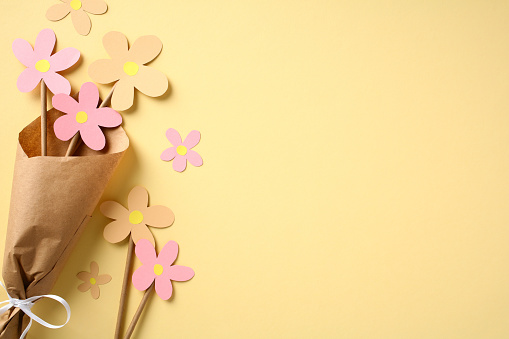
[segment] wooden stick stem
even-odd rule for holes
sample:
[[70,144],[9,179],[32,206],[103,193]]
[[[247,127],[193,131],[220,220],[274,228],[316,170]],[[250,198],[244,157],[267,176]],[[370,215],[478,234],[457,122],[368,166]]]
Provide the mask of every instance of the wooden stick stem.
[[[73,155],[74,153],[79,147],[81,143],[81,140],[79,132],[77,132],[72,139],[70,143],[66,152],[66,157]],[[103,101],[99,107],[100,108],[102,108],[106,106],[109,102],[110,101],[114,91],[115,87],[114,85],[113,87],[107,96]]]
[[153,292],[154,291],[155,283],[151,283],[153,284],[146,290],[138,308],[128,328],[125,337],[124,335],[124,339],[129,339],[134,331],[134,330],[141,315],[149,299],[149,298]]
[[131,237],[130,237],[129,243],[124,274],[120,299],[115,332],[115,339],[121,339],[121,327],[125,311],[126,292],[129,281],[129,275],[133,256],[134,252],[134,243]]
[[41,155],[46,157],[47,153],[47,89],[44,80],[41,80]]

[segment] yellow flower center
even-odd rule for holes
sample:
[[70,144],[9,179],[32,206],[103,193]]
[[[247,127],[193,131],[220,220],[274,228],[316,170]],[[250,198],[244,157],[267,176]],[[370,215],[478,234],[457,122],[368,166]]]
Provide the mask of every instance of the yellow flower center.
[[89,280],[92,285],[95,285],[96,283],[96,279],[94,278],[90,278],[90,280]]
[[81,124],[87,122],[88,118],[87,112],[81,111],[76,114],[76,121]]
[[43,59],[41,60],[40,60],[36,63],[35,68],[39,71],[44,73],[48,71],[50,68],[50,64],[48,60]]
[[80,0],[72,0],[70,4],[71,8],[75,10],[79,10],[82,6],[82,4]]
[[144,217],[142,213],[140,211],[136,210],[132,212],[131,212],[129,216],[129,220],[131,224],[139,224],[143,221]]
[[129,75],[132,76],[136,75],[139,69],[139,67],[136,63],[132,62],[126,62],[123,67],[124,72]]
[[181,145],[179,146],[177,146],[177,153],[182,156],[187,154],[187,148],[185,146]]
[[154,265],[154,273],[158,276],[160,276],[163,272],[163,266],[159,264],[155,264],[157,265]]

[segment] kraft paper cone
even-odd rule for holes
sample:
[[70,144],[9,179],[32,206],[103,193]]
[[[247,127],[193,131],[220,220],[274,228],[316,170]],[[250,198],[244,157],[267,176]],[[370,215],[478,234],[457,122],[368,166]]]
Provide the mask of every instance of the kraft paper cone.
[[[40,117],[20,132],[15,165],[4,256],[2,276],[9,293],[12,297],[22,299],[38,295],[49,294],[96,206],[105,188],[129,145],[129,140],[124,130],[120,127],[113,129],[104,129],[107,142],[105,150],[99,151],[92,151],[82,144],[73,157],[64,157],[69,142],[62,142],[56,138],[53,129],[54,122],[62,113],[52,109],[48,113],[48,156],[40,158]],[[17,309],[11,309],[0,317],[0,339],[18,339],[30,319]]]

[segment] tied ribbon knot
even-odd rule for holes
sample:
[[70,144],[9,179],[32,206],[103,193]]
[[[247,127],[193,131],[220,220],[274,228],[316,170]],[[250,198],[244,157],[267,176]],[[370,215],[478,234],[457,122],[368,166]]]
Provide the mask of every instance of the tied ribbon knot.
[[[0,284],[4,289],[9,299],[4,301],[0,302],[0,305],[7,304],[0,308],[0,315],[12,308],[18,308],[27,315],[30,319],[29,323],[20,337],[20,339],[24,339],[30,328],[33,320],[44,326],[48,328],[55,329],[61,328],[67,324],[70,319],[71,313],[70,307],[66,300],[56,295],[45,295],[35,296],[28,298],[24,300],[14,298],[10,296],[7,290],[2,282],[0,280]],[[30,309],[34,306],[34,302],[43,298],[49,298],[55,300],[60,303],[65,307],[67,314],[67,319],[65,323],[61,325],[54,325],[47,322],[42,319],[33,313]]]

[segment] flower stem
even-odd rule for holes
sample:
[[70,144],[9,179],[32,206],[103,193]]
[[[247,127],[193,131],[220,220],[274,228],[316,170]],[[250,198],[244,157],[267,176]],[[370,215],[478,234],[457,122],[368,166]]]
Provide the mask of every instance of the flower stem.
[[117,320],[115,332],[115,339],[121,339],[121,327],[124,314],[125,310],[126,293],[129,280],[129,275],[133,256],[134,252],[134,243],[130,235],[129,238],[129,244],[127,256],[122,287],[118,312],[117,316]]
[[124,335],[124,339],[129,339],[134,331],[134,330],[143,310],[147,303],[150,296],[154,290],[155,283],[151,283],[153,284],[146,290],[138,308],[129,326],[125,336]]
[[[65,157],[67,157],[73,155],[77,149],[78,149],[81,144],[81,140],[79,132],[77,132],[72,139],[67,149]],[[107,96],[103,101],[99,107],[100,108],[102,108],[106,106],[109,102],[113,94],[113,92],[115,88],[115,86],[113,86],[111,90]]]
[[47,92],[46,85],[44,81],[45,80],[41,80],[41,156],[46,156],[47,154]]

